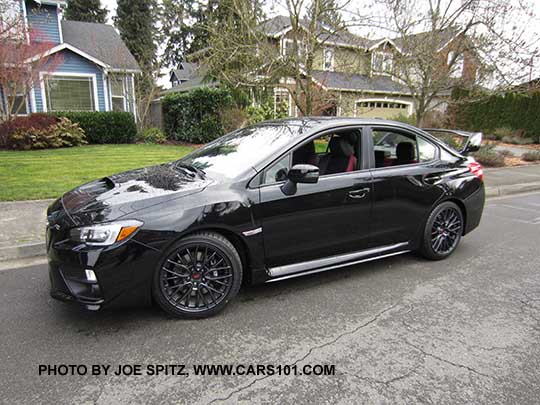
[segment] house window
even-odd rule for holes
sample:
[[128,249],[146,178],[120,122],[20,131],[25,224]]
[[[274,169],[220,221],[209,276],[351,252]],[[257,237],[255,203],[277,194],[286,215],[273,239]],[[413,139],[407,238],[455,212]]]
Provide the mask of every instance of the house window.
[[291,115],[290,106],[291,105],[290,100],[290,95],[288,89],[274,89],[274,99],[275,103],[274,107],[276,112],[284,112],[288,115]]
[[404,113],[408,115],[408,112],[403,112],[399,110],[408,110],[411,105],[404,102],[394,101],[381,101],[373,100],[371,101],[360,101],[356,102],[356,111],[357,115],[361,115],[373,113],[374,114],[385,114],[388,116],[396,116]]
[[323,70],[329,71],[333,71],[334,69],[334,50],[331,48],[327,48],[323,50]]
[[372,68],[373,72],[378,73],[387,74],[391,74],[393,67],[393,54],[388,52],[374,52],[372,59]]
[[47,111],[63,111],[67,110],[78,111],[91,111],[95,110],[96,102],[94,95],[94,83],[92,77],[58,76],[46,76],[44,83],[46,98]]
[[22,94],[17,94],[14,98],[14,102],[11,97],[8,97],[9,101],[8,102],[11,107],[11,114],[14,115],[27,115],[28,113],[28,108],[26,96]]
[[[284,39],[282,45],[282,54],[285,56],[290,57],[294,57],[294,41],[290,39]],[[303,58],[306,52],[305,45],[301,40],[297,40],[298,52],[298,57]]]
[[7,106],[10,110],[10,115],[27,115],[29,110],[26,95],[20,91],[14,89],[12,85],[11,88],[7,90],[5,94]]
[[126,111],[127,104],[126,101],[125,81],[123,76],[112,76],[110,81],[111,85],[111,89],[112,111]]
[[457,55],[456,57],[456,52],[452,51],[451,50],[448,54],[448,58],[447,63],[449,67],[450,73],[450,77],[455,78],[461,78],[463,74],[464,60],[463,55]]

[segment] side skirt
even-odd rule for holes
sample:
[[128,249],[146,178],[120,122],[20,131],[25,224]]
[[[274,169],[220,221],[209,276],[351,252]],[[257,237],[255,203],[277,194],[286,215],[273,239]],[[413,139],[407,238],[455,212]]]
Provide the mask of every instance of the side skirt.
[[333,256],[325,258],[283,266],[271,268],[267,270],[268,275],[273,278],[266,281],[266,283],[283,280],[326,271],[334,269],[362,263],[385,258],[406,253],[412,251],[408,241],[396,244],[383,246],[376,248],[364,250],[348,254]]

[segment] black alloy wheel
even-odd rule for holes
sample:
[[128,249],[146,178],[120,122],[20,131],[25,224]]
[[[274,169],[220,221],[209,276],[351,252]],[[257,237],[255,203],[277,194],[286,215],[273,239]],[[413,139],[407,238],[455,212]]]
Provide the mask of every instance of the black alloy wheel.
[[175,316],[196,318],[209,316],[219,311],[227,304],[228,300],[236,295],[241,284],[242,272],[241,262],[238,253],[232,244],[220,234],[207,232],[193,235],[182,240],[167,253],[154,278],[154,296],[159,305],[170,314]]
[[463,232],[464,224],[462,212],[458,206],[451,202],[445,202],[436,207],[432,212],[427,220],[424,232],[424,237],[423,244],[420,250],[423,255],[429,259],[438,260],[446,258],[455,250],[459,243]]

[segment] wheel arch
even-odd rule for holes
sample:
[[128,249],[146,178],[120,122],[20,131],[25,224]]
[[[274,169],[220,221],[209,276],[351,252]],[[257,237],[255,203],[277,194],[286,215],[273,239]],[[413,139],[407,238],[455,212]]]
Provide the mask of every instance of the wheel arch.
[[462,201],[457,198],[450,198],[439,202],[437,205],[444,202],[451,202],[457,205],[459,208],[462,214],[463,218],[463,229],[462,234],[465,235],[466,228],[467,222],[467,210],[465,205]]
[[251,262],[249,256],[249,247],[243,237],[234,231],[225,227],[213,226],[209,226],[205,227],[200,227],[193,229],[181,234],[173,243],[175,243],[185,238],[198,233],[205,232],[213,232],[221,235],[231,242],[239,254],[242,264],[243,279],[248,282],[251,282]]

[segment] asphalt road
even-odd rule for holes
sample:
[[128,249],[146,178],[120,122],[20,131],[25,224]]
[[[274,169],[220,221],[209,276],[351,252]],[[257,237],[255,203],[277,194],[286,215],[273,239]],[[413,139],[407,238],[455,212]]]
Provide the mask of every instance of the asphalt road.
[[[417,403],[538,403],[540,394],[540,193],[489,200],[481,226],[464,239],[453,256],[442,262],[428,262],[411,254],[303,278],[244,289],[222,314],[210,319],[191,321],[169,319],[157,309],[140,309],[90,313],[49,299],[46,265],[41,265],[0,271],[0,402],[7,403],[219,403]],[[306,364],[333,364],[337,368],[334,376],[196,376],[191,370],[189,376],[38,376],[39,364],[110,364],[113,368],[121,364],[187,364],[189,369],[194,364],[295,364],[300,368]]]

